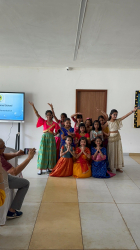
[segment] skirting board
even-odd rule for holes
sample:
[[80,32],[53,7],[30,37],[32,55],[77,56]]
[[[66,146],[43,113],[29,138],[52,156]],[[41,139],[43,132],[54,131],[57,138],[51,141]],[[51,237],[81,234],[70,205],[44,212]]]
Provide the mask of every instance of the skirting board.
[[140,153],[129,153],[129,156],[140,156]]

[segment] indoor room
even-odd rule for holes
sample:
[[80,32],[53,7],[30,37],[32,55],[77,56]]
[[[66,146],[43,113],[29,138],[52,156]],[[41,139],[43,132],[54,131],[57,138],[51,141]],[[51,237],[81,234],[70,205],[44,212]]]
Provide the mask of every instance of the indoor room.
[[0,0],[0,250],[68,250],[109,249],[113,250],[140,249],[140,131],[140,7],[140,0],[5,0]]

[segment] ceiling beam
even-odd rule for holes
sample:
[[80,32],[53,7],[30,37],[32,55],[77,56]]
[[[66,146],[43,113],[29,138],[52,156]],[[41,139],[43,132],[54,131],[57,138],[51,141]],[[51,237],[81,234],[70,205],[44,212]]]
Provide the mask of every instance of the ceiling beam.
[[76,41],[74,55],[74,60],[75,60],[77,59],[78,51],[80,43],[82,31],[84,21],[86,9],[87,8],[87,4],[88,0],[82,0],[81,3],[80,13],[79,18],[78,27]]

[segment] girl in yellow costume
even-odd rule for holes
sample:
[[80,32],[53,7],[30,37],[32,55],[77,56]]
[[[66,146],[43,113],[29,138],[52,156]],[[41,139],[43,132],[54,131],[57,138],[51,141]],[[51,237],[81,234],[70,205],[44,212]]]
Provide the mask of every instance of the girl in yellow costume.
[[1,207],[4,203],[6,197],[4,189],[4,183],[3,179],[2,170],[1,161],[0,163],[0,205]]
[[77,178],[87,178],[91,176],[91,166],[89,162],[89,161],[91,158],[91,154],[89,148],[87,146],[87,139],[85,137],[81,137],[79,141],[79,143],[78,147],[75,152],[76,156],[76,161],[74,162],[73,169],[73,176]]

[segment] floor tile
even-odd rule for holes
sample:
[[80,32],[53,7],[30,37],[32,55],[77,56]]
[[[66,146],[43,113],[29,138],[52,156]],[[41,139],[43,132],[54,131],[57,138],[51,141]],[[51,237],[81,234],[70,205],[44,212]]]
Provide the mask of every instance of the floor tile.
[[88,179],[77,179],[77,183],[78,197],[79,202],[114,202],[108,189],[104,181],[99,179],[96,179],[96,182],[94,178],[90,179],[86,178]]
[[17,250],[22,249],[27,250],[30,242],[31,234],[32,236],[33,226],[29,226],[23,225],[19,223],[18,225],[13,227],[14,226],[6,226],[0,227],[0,246],[1,246],[5,249],[3,250],[10,249]]
[[40,205],[40,203],[36,203],[24,202],[22,207],[21,210],[23,213],[23,215],[19,218],[11,220],[7,220],[5,225],[4,228],[6,228],[14,226],[13,229],[17,226],[20,225],[27,226],[25,225],[30,226],[34,226],[38,213]]
[[81,230],[79,212],[79,207],[77,202],[73,203],[67,202],[65,203],[61,202],[56,204],[58,205],[54,205],[54,203],[42,203],[40,209],[35,227],[32,237],[29,249],[80,249],[78,250],[83,249],[82,242]]
[[137,165],[138,163],[133,159],[129,156],[124,156],[124,163],[125,167],[127,165]]
[[42,201],[43,203],[46,202],[77,202],[77,194],[76,179],[72,177],[49,177],[47,183],[44,193]]
[[134,166],[130,166],[125,168],[125,172],[132,180],[139,179],[140,179],[140,165],[136,165]]
[[[44,173],[41,175],[36,174],[38,173],[37,164],[37,155],[34,156],[34,157],[29,163],[23,171],[22,173],[23,173],[24,178],[36,178],[41,179],[45,178],[46,179],[48,178],[48,174],[46,173]],[[19,157],[18,160],[18,164],[22,163],[27,157],[26,155]]]
[[30,179],[28,177],[29,183],[30,181],[30,186],[26,196],[25,197],[25,201],[28,202],[41,202],[42,198],[45,188],[47,181],[47,179],[32,179],[34,178]]
[[103,203],[80,203],[80,211],[82,230],[84,249],[119,249],[126,249],[137,249],[135,244],[122,218],[116,205],[115,204]]
[[110,182],[105,180],[106,183],[116,203],[140,203],[140,189],[134,184],[132,180],[113,180],[113,177],[110,181]]
[[[108,180],[112,180],[112,178],[115,179],[126,180],[130,180],[130,178],[125,171],[126,168],[123,168],[123,173],[117,172],[116,171],[116,175],[113,177],[108,179]],[[106,178],[106,180],[107,180],[107,179]]]
[[140,189],[140,179],[138,180],[133,180],[133,181]]
[[28,203],[24,202],[22,208],[23,215],[19,218],[11,220],[7,220],[5,226],[1,227],[0,228],[0,250],[2,246],[3,248],[4,249],[15,249],[13,250],[20,249],[28,249],[28,248],[32,234],[36,220],[38,213],[40,205],[40,203]]
[[140,156],[129,156],[134,160],[139,164],[140,164]]
[[140,204],[118,204],[118,207],[131,233],[135,242],[139,249],[140,249]]

